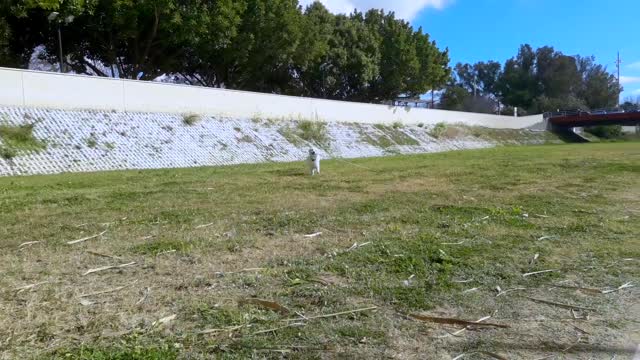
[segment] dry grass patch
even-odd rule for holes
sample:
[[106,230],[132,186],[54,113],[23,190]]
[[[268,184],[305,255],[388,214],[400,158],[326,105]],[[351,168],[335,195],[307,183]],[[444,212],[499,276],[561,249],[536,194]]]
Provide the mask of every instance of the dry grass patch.
[[[607,294],[586,294],[575,288],[615,289],[638,278],[640,215],[638,172],[637,143],[513,148],[356,160],[367,169],[341,162],[325,161],[322,177],[303,176],[303,164],[244,165],[232,167],[118,172],[6,178],[0,179],[0,196],[2,232],[0,263],[0,357],[96,359],[255,358],[293,357],[408,358],[432,354],[444,358],[481,350],[511,358],[627,356],[633,344],[632,331],[637,322],[638,290],[634,286]],[[489,322],[511,326],[506,330],[420,322],[406,316],[414,313],[474,321],[491,315]],[[571,311],[551,303],[596,309]],[[263,305],[273,303],[288,309],[288,314]],[[524,273],[559,269],[525,277]],[[88,270],[112,267],[85,275]],[[70,245],[66,242],[90,238]]]

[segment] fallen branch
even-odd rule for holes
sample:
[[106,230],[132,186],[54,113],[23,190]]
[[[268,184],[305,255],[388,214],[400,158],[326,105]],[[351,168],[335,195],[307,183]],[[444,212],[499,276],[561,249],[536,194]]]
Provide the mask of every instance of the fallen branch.
[[346,311],[335,313],[321,315],[306,317],[297,318],[289,319],[282,320],[282,321],[291,322],[295,322],[311,320],[321,318],[338,317],[336,316],[347,315],[357,313],[374,310],[378,309],[378,307],[376,306],[372,306],[370,307],[364,308]]
[[359,244],[356,242],[349,248],[344,252],[349,252],[351,251],[365,246],[371,244],[371,242],[367,242],[360,244]]
[[247,298],[238,300],[238,304],[242,306],[242,305],[249,304],[255,305],[274,311],[278,312],[282,314],[287,314],[291,311],[289,309],[275,302],[254,298]]
[[465,240],[455,243],[439,243],[442,245],[461,245],[465,243],[467,241]]
[[462,294],[465,294],[477,291],[480,289],[477,287],[473,287],[475,288],[468,289],[463,291]]
[[130,263],[114,266],[105,266],[93,269],[91,269],[82,274],[84,276],[90,274],[107,270],[111,269],[128,267],[136,264],[136,262],[130,262]]
[[445,318],[428,316],[417,314],[408,314],[409,317],[417,320],[442,324],[453,325],[474,326],[489,327],[508,328],[511,326],[501,324],[489,323],[480,323],[463,320],[458,319],[454,318]]
[[557,238],[557,236],[543,236],[539,238],[536,240],[540,241],[544,240]]
[[178,316],[175,314],[168,316],[160,319],[152,323],[152,327],[163,325],[168,323],[176,318]]
[[530,297],[525,297],[528,299],[532,301],[541,303],[551,305],[568,309],[575,309],[589,311],[595,312],[596,310],[592,308],[588,308],[580,306],[555,302],[547,300],[534,298]]
[[495,296],[498,297],[504,295],[511,292],[518,291],[526,290],[526,288],[524,288],[520,287],[522,288],[518,288],[508,289],[503,291],[499,291],[499,293]]
[[195,227],[195,229],[199,229],[209,227],[215,224],[216,223],[209,223],[207,224],[199,225]]
[[29,241],[31,242],[26,242],[19,245],[18,248],[18,249],[22,249],[22,248],[34,245],[40,243],[40,241]]
[[322,232],[318,232],[314,233],[305,235],[302,235],[306,238],[312,238],[322,235]]
[[462,280],[452,280],[452,282],[457,283],[469,283],[474,281],[473,277],[472,279]]
[[231,326],[224,328],[208,329],[200,331],[197,334],[205,335],[208,334],[221,332],[225,332],[238,330],[247,326],[249,325],[238,325],[236,326]]
[[[465,327],[452,333],[447,333],[447,335],[441,336],[436,337],[438,338],[444,338],[452,336],[457,336],[469,329],[469,326],[465,326]],[[491,316],[486,316],[482,318],[481,318],[474,322],[475,323],[480,323],[491,318]]]
[[96,238],[100,236],[101,236],[107,232],[107,230],[104,231],[98,234],[91,236],[79,239],[77,240],[69,241],[65,244],[71,245],[79,243],[92,239]]
[[79,295],[80,298],[87,297],[95,296],[105,294],[119,291],[124,289],[135,284],[137,280],[130,284],[122,286],[107,290],[100,291],[92,293],[84,294]]
[[634,286],[631,282],[624,284],[615,289],[607,290],[602,291],[602,294],[607,294],[619,291],[624,289],[629,288]]
[[18,292],[16,293],[20,293],[27,290],[31,290],[40,285],[45,284],[50,282],[48,281],[44,281],[42,282],[36,283],[19,287],[13,290]]
[[557,285],[552,285],[553,287],[560,288],[572,289],[591,294],[602,294],[603,292],[602,290],[593,288],[589,288],[574,286],[563,285],[555,284]]
[[101,253],[89,250],[85,252],[97,256],[102,257],[114,259],[121,259],[120,257],[106,254]]
[[486,351],[472,351],[474,352],[469,352],[461,354],[453,358],[452,360],[458,360],[468,355],[479,354],[483,354],[499,360],[506,360],[508,359],[502,356],[501,355]]
[[533,272],[523,274],[522,276],[524,277],[528,277],[529,276],[541,274],[545,273],[561,271],[558,269],[553,269],[551,270],[545,270]]

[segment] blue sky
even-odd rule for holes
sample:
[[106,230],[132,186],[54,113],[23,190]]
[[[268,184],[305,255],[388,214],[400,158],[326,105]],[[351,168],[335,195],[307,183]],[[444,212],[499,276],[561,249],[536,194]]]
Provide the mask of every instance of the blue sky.
[[[529,43],[535,48],[550,45],[568,55],[596,55],[596,61],[606,66],[611,72],[615,72],[615,61],[618,50],[623,61],[621,68],[621,78],[625,91],[621,97],[640,97],[640,0],[447,0],[321,0],[333,12],[345,12],[354,7],[363,10],[373,7],[396,11],[397,15],[410,21],[415,27],[422,26],[433,38],[441,48],[448,47],[450,51],[451,63],[493,60],[503,62],[516,54],[520,44]],[[302,0],[303,4],[312,0]]]

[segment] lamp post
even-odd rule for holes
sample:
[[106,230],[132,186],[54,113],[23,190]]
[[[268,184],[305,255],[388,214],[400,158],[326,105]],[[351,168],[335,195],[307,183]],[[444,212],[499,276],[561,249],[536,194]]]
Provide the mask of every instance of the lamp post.
[[51,22],[55,21],[57,26],[58,43],[59,49],[59,64],[60,62],[59,72],[64,72],[64,66],[62,42],[61,27],[63,21],[66,24],[70,24],[74,19],[73,15],[68,16],[62,20],[59,17],[60,14],[57,12],[52,12],[48,17],[48,21]]

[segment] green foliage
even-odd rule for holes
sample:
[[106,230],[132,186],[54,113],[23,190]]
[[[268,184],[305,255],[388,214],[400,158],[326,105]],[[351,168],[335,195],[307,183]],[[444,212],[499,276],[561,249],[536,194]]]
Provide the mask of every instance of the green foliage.
[[[97,0],[53,1],[43,0],[24,3],[11,0],[3,11],[7,19],[0,18],[0,46],[0,52],[0,64],[11,64],[10,58],[19,57],[25,66],[35,47],[44,43],[44,58],[52,63],[57,63],[58,49],[55,27],[70,14],[75,16],[72,23],[60,23],[64,34],[64,53],[68,55],[67,66],[79,73],[135,79],[152,79],[161,74],[178,74],[190,84],[295,95],[303,95],[344,100],[375,102],[392,99],[401,94],[416,96],[444,84],[449,75],[448,50],[441,51],[422,29],[415,30],[408,23],[380,10],[371,10],[365,14],[356,12],[348,16],[332,14],[318,1],[303,9],[293,0],[189,0],[125,1]],[[49,23],[46,18],[52,10],[60,12],[59,20]]]
[[8,159],[15,157],[21,152],[39,151],[46,148],[46,144],[43,142],[35,138],[33,134],[34,124],[26,124],[17,126],[9,125],[0,125],[0,139],[2,142],[0,154],[3,158]]
[[503,114],[512,115],[514,106],[519,108],[519,114],[534,113],[564,109],[589,109],[613,107],[617,104],[617,99],[620,92],[615,77],[606,71],[606,67],[595,63],[594,57],[568,56],[548,46],[534,50],[529,44],[521,46],[516,56],[506,61],[503,68],[499,63],[492,61],[473,64],[456,64],[454,76],[446,87],[441,99],[441,108],[452,110],[494,113],[498,110],[498,103],[505,104]]
[[295,129],[288,126],[283,127],[279,131],[281,135],[282,135],[291,143],[298,146],[302,145],[306,142],[314,143],[318,145],[323,145],[327,143],[328,139],[326,127],[326,123],[321,121],[305,120],[298,120]]
[[447,126],[445,123],[442,122],[438,123],[431,129],[430,134],[430,135],[436,138],[439,138],[445,134],[447,130]]
[[591,134],[600,138],[607,139],[614,139],[622,137],[623,133],[622,126],[618,125],[605,125],[602,126],[585,127],[585,131]]
[[166,343],[161,345],[145,344],[134,336],[130,336],[117,345],[113,345],[108,347],[88,346],[83,346],[71,349],[61,349],[54,352],[50,358],[56,359],[85,360],[169,360],[178,358],[179,352],[177,348],[173,347],[171,343]]
[[188,126],[192,126],[194,125],[201,120],[201,116],[197,114],[184,114],[182,118],[183,119],[183,123]]

